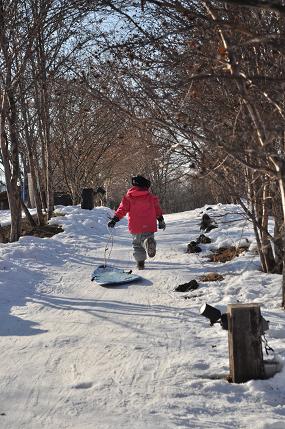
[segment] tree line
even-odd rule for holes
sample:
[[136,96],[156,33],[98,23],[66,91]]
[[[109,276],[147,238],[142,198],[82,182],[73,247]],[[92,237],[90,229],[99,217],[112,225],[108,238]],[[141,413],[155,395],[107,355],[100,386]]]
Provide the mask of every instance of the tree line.
[[[204,196],[211,202],[218,201],[239,203],[253,224],[263,271],[285,275],[284,260],[285,178],[284,88],[285,84],[284,5],[282,1],[232,1],[156,0],[128,1],[112,0],[90,1],[19,0],[0,2],[1,159],[4,167],[12,218],[11,241],[18,240],[20,233],[22,200],[18,189],[26,171],[32,176],[39,225],[44,222],[43,209],[51,216],[53,208],[53,192],[58,189],[69,192],[75,205],[79,201],[81,187],[99,184],[116,189],[124,187],[128,176],[139,171],[151,178],[154,188],[169,211],[191,208],[189,195],[194,195],[198,206]],[[283,285],[283,306],[285,294],[285,279]],[[269,225],[273,216],[274,228]]]

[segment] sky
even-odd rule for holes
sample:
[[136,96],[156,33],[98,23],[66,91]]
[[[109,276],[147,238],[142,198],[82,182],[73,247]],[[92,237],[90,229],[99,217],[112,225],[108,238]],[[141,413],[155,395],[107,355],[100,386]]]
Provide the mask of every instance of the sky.
[[[285,316],[281,307],[281,276],[261,272],[251,224],[245,219],[239,206],[219,204],[180,213],[165,215],[166,230],[156,232],[157,252],[155,257],[146,261],[146,270],[137,271],[132,254],[131,236],[128,231],[126,219],[121,220],[110,233],[106,225],[113,212],[105,206],[83,211],[80,206],[68,207],[58,206],[56,212],[63,215],[50,220],[63,226],[64,232],[51,238],[23,237],[16,243],[0,244],[0,338],[1,354],[0,377],[0,429],[139,429],[224,428],[285,429],[285,373],[283,368],[285,356]],[[205,303],[215,306],[223,312],[227,312],[227,304],[242,303],[260,303],[262,315],[270,322],[266,337],[274,352],[264,353],[264,359],[276,362],[277,374],[265,380],[253,380],[240,384],[229,383],[226,378],[229,373],[228,333],[217,324],[211,327],[208,320],[200,315],[200,308]],[[115,287],[103,287],[90,280],[93,270],[104,262],[106,256],[108,265],[132,271],[142,277],[139,281]],[[203,252],[195,254],[186,253],[187,244],[198,237],[201,218],[206,211],[217,223],[218,227],[207,234],[213,242],[201,246]],[[225,263],[209,262],[209,255],[221,247],[248,244],[248,251]],[[195,278],[199,285],[198,289],[188,292],[175,292],[176,287]],[[221,274],[225,280],[202,283],[201,276],[212,272]],[[9,212],[0,211],[0,223],[9,223]]]

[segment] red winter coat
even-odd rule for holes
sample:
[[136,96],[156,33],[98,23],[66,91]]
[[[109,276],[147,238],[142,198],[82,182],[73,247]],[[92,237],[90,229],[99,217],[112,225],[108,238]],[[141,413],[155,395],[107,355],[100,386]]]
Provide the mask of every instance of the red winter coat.
[[162,217],[162,210],[161,210],[158,197],[152,194],[148,189],[144,188],[143,189],[136,186],[131,187],[123,198],[115,214],[121,220],[128,212],[128,225],[130,233],[134,234],[138,234],[146,232],[157,232],[157,218]]

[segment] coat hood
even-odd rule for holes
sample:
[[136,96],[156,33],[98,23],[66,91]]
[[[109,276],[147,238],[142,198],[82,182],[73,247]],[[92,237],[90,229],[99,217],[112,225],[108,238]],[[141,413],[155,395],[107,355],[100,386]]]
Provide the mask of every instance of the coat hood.
[[145,196],[149,194],[150,194],[150,192],[148,188],[144,188],[136,186],[133,186],[128,190],[127,195],[130,197],[136,197]]

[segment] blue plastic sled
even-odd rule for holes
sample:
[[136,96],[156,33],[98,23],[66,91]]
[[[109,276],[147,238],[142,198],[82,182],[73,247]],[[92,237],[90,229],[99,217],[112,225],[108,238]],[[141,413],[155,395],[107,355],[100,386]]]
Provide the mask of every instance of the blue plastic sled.
[[140,280],[141,277],[131,272],[127,272],[122,269],[110,266],[99,265],[93,272],[91,277],[91,281],[96,281],[96,283],[102,286],[115,285],[119,285],[131,282]]

